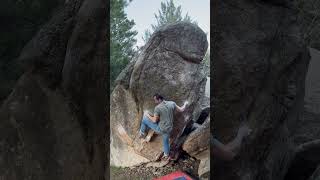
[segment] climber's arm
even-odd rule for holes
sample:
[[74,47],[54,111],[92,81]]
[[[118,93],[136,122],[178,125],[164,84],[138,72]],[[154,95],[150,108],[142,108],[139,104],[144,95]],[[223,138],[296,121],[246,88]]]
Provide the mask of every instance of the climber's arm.
[[243,139],[249,135],[250,135],[251,131],[252,131],[248,126],[247,124],[243,124],[239,129],[236,137],[231,141],[225,145],[217,140],[211,136],[211,142],[213,145],[213,154],[224,160],[229,161],[233,160],[235,156],[239,153],[242,143]]
[[152,122],[157,123],[160,119],[160,110],[157,106],[154,111],[154,113],[155,114],[151,115],[148,113],[145,114]]
[[182,107],[181,105],[181,107],[176,104],[175,105],[176,110],[179,112],[184,112],[188,103],[187,100],[183,105]]
[[156,123],[157,122],[159,121],[159,116],[154,115],[154,116],[149,115],[151,114],[146,114],[146,115],[151,121]]
[[222,159],[226,161],[230,161],[233,160],[236,155],[232,150],[227,147],[227,146],[220,142],[216,139],[213,138],[212,142],[211,142],[213,145],[213,150],[212,148],[214,156],[218,156],[217,157]]

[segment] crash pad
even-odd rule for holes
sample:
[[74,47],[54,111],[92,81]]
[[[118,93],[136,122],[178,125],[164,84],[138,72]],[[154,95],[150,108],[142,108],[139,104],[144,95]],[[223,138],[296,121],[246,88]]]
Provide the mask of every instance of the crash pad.
[[194,180],[191,177],[181,171],[176,171],[174,172],[169,174],[161,177],[155,178],[152,180]]

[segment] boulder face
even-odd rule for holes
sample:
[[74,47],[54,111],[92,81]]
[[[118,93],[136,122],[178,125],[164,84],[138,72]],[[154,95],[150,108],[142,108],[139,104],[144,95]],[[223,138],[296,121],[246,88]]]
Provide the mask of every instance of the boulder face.
[[[223,142],[228,142],[234,137],[242,121],[246,121],[253,131],[244,144],[237,159],[230,163],[223,163],[214,158],[212,175],[214,179],[279,180],[284,178],[295,153],[295,149],[291,134],[296,126],[298,118],[303,109],[304,91],[305,78],[310,57],[306,44],[301,34],[301,30],[295,12],[290,8],[286,8],[291,5],[286,1],[272,1],[218,0],[215,4],[216,8],[214,12],[213,20],[215,29],[214,41],[213,67],[214,71],[213,98],[214,109],[213,107],[214,126],[212,130],[216,137]],[[242,115],[245,119],[241,120]]]
[[[148,144],[141,144],[138,138],[138,133],[144,109],[152,112],[155,106],[153,96],[156,92],[163,95],[165,99],[174,101],[181,106],[187,99],[190,104],[184,113],[176,113],[174,119],[174,127],[171,136],[171,150],[176,149],[175,145],[187,125],[192,119],[192,112],[204,91],[206,79],[201,62],[207,49],[208,45],[205,33],[197,26],[189,23],[181,22],[168,25],[163,27],[154,33],[147,44],[143,48],[140,54],[128,66],[117,79],[117,84],[111,95],[110,123],[111,127],[111,165],[120,166],[130,166],[142,162],[156,160],[162,152],[162,140],[161,135],[155,135]],[[133,158],[124,158],[131,156],[121,155],[122,151],[131,154]]]
[[14,180],[27,179],[40,180],[45,179],[50,180],[59,179],[63,180],[76,179],[82,180],[89,179],[104,179],[105,171],[105,164],[107,160],[107,149],[104,143],[107,130],[105,108],[107,104],[106,85],[107,63],[106,59],[107,45],[106,35],[107,5],[104,0],[69,0],[34,37],[25,47],[21,53],[19,60],[25,65],[25,72],[16,85],[13,91],[0,108],[0,147],[0,178]]

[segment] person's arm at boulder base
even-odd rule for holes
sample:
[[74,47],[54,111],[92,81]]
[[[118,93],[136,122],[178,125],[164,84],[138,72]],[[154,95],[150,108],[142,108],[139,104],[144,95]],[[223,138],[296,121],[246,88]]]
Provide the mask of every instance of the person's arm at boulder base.
[[243,139],[248,136],[249,136],[252,130],[245,124],[243,124],[239,129],[236,137],[226,145],[222,143],[216,139],[211,136],[210,138],[211,140],[211,144],[213,144],[213,148],[212,150],[214,155],[215,155],[221,159],[225,160],[226,161],[232,161],[239,152],[242,144]]

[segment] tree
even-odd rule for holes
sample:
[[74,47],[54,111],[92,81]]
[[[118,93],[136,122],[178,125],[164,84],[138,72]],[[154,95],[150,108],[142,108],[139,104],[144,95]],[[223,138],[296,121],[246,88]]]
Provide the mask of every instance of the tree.
[[172,0],[165,2],[161,2],[161,8],[158,12],[158,16],[157,14],[154,14],[155,17],[157,21],[157,24],[151,25],[152,30],[145,30],[143,37],[143,39],[145,43],[148,41],[152,34],[154,32],[160,27],[164,25],[176,22],[184,21],[186,22],[190,22],[196,24],[197,24],[197,22],[192,20],[188,13],[183,17],[182,18],[182,13],[181,6],[178,6],[176,7],[173,1],[174,0]]
[[135,36],[137,35],[137,32],[132,29],[135,24],[133,20],[128,20],[126,13],[125,14],[124,9],[129,3],[125,0],[111,0],[110,9],[111,10],[110,15],[110,64],[111,68],[110,79],[111,85],[110,83],[111,92],[115,84],[114,84],[117,77],[133,57],[135,53],[134,46],[136,42]]

